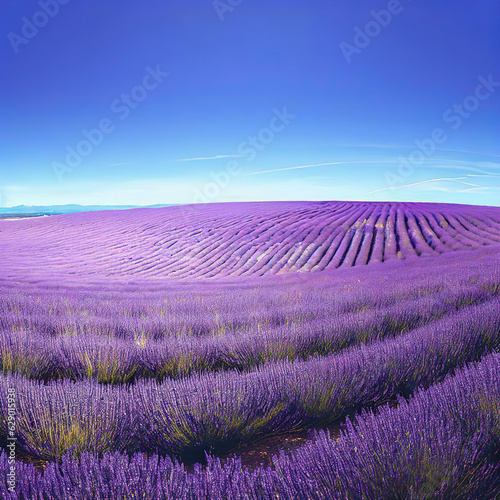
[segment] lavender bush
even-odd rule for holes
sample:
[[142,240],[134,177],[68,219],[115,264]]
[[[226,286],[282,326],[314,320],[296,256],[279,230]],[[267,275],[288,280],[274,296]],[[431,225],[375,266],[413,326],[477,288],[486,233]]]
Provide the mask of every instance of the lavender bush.
[[[16,489],[9,492],[6,477],[10,464],[6,452],[0,452],[0,497],[17,499],[146,498],[427,499],[492,499],[500,496],[500,253],[500,208],[401,203],[289,202],[208,205],[203,212],[187,207],[79,214],[15,221],[0,221],[2,266],[0,280],[0,394],[16,389]],[[266,464],[247,466],[245,456],[262,440],[278,442],[300,432],[308,435],[302,447],[285,452],[276,444]],[[8,409],[4,399],[0,405],[0,445],[5,451],[8,437]]]
[[[496,499],[500,491],[500,473],[498,459],[500,441],[500,356],[492,355],[425,391],[420,391],[408,402],[401,398],[397,409],[386,407],[376,413],[366,412],[350,423],[339,439],[335,440],[322,432],[292,455],[282,453],[274,459],[273,467],[257,467],[254,471],[242,468],[240,459],[231,458],[224,463],[209,456],[206,467],[196,466],[194,472],[187,472],[181,464],[169,458],[136,454],[131,458],[119,453],[105,453],[100,459],[85,451],[78,460],[69,455],[64,456],[59,464],[49,464],[42,474],[32,466],[18,463],[18,487],[14,494],[9,493],[5,481],[0,481],[0,492],[4,498],[41,500],[46,498],[71,499],[147,498],[152,500],[169,498],[206,499],[220,498],[235,499],[309,498],[314,499],[406,498],[417,499]],[[0,473],[4,478],[8,469],[7,455],[3,452],[0,456]]]

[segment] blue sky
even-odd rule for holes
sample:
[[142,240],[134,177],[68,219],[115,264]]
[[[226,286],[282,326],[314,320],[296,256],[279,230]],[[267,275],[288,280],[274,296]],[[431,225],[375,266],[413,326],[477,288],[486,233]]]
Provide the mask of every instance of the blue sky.
[[139,204],[269,200],[368,200],[433,201],[498,206],[500,190],[500,58],[500,4],[495,0],[437,2],[430,0],[337,1],[317,0],[192,0],[188,2],[159,1],[63,0],[4,1],[0,20],[1,106],[0,194],[2,206],[65,204]]

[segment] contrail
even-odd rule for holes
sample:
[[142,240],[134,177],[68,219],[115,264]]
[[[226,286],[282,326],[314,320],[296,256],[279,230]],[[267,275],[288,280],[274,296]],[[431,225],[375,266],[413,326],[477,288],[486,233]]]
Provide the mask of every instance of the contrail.
[[388,190],[395,190],[409,187],[422,184],[441,181],[454,181],[459,182],[463,184],[473,186],[478,188],[482,186],[476,184],[468,183],[463,180],[468,178],[467,177],[449,178],[443,178],[431,179],[405,185],[399,186],[392,186],[376,190],[366,193],[367,194],[371,194]]
[[365,164],[382,163],[382,162],[359,161],[357,162],[333,162],[316,164],[306,165],[276,169],[271,170],[254,172],[247,175],[254,175],[274,172],[285,171],[289,170],[309,168],[322,166],[335,165],[361,164]]
[[[391,149],[419,149],[412,145],[394,145],[376,144],[372,144],[360,145],[353,144],[349,145],[337,146],[335,147],[358,148],[368,148]],[[437,148],[433,151],[442,152],[452,152],[470,154],[481,156],[500,158],[500,155],[464,150],[449,149],[441,148]]]
[[232,158],[245,157],[245,155],[215,155],[217,156],[205,157],[191,158],[181,159],[175,160],[181,162],[189,161],[208,160],[219,159],[228,158]]

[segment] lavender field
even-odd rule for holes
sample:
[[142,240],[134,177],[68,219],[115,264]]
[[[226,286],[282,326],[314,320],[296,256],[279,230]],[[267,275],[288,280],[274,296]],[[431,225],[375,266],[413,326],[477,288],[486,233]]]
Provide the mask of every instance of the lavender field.
[[[494,499],[500,496],[500,208],[423,203],[301,202],[262,202],[181,206],[72,214],[0,222],[0,383],[3,400],[0,409],[0,497],[17,499],[241,499]],[[9,491],[12,422],[6,395],[15,393],[15,430],[16,490]]]

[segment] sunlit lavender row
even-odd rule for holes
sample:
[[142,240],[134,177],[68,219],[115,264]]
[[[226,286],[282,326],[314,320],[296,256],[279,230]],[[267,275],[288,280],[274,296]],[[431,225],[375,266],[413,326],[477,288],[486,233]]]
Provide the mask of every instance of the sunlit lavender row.
[[[283,453],[274,458],[272,467],[257,467],[254,471],[243,468],[239,459],[220,460],[209,457],[206,468],[197,467],[189,474],[180,463],[167,458],[137,454],[130,458],[125,455],[105,453],[101,459],[84,452],[79,459],[66,454],[60,464],[49,464],[42,475],[31,465],[19,465],[19,482],[17,492],[12,494],[8,492],[4,481],[0,481],[0,492],[4,498],[41,500],[48,498],[67,500],[76,498],[105,500],[110,498],[187,499],[312,499],[411,498],[496,499],[500,493],[500,473],[498,459],[500,440],[500,356],[493,355],[425,391],[420,391],[408,402],[401,398],[397,409],[383,408],[377,414],[367,413],[357,418],[354,424],[349,423],[338,441],[322,433],[291,455]],[[5,477],[9,467],[6,453],[0,455],[0,473]]]
[[235,369],[243,371],[280,359],[294,360],[335,353],[354,345],[396,336],[453,314],[462,308],[488,301],[497,296],[500,279],[499,256],[489,249],[455,255],[451,267],[438,260],[432,264],[419,260],[403,274],[400,265],[372,268],[370,273],[358,271],[343,274],[343,279],[334,282],[331,274],[317,275],[304,286],[303,279],[282,283],[271,289],[260,283],[247,282],[241,295],[234,294],[234,285],[221,283],[200,291],[188,286],[171,289],[136,287],[124,291],[83,290],[75,285],[54,290],[54,286],[25,283],[0,287],[0,367],[4,373],[15,372],[40,380],[67,378],[74,380],[90,378],[107,383],[128,383],[140,378],[153,378],[159,381],[197,373]]
[[[177,381],[166,381],[161,384],[139,382],[131,387],[107,387],[95,382],[56,382],[45,386],[18,376],[0,378],[2,391],[6,393],[8,385],[14,387],[18,396],[18,442],[31,455],[46,459],[56,459],[69,450],[79,453],[86,450],[98,452],[132,449],[202,457],[204,452],[219,453],[233,449],[255,438],[304,427],[320,427],[339,420],[354,412],[390,401],[398,395],[410,395],[418,387],[427,387],[458,367],[500,347],[500,301],[493,300],[392,339],[352,348],[341,354],[305,361],[271,363],[249,374],[228,373],[197,376]],[[5,437],[8,431],[4,425],[0,434]],[[4,411],[1,421],[7,421]]]

